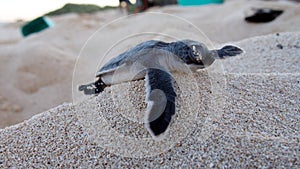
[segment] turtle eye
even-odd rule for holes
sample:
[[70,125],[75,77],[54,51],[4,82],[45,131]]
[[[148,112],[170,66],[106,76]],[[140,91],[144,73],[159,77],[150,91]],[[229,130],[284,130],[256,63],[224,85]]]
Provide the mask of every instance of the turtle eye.
[[199,51],[198,53],[197,49],[195,45],[192,46],[193,54],[197,56],[199,55]]

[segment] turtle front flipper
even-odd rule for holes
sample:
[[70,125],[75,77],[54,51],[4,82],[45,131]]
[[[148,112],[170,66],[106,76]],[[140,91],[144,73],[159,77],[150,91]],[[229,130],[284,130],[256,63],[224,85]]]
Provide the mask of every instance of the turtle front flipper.
[[228,46],[225,46],[220,49],[216,50],[212,50],[212,51],[214,55],[212,56],[216,59],[225,59],[229,57],[235,56],[243,53],[244,52],[241,48],[234,46],[230,45],[226,45]]
[[84,85],[80,85],[78,89],[79,91],[83,91],[85,95],[89,95],[98,94],[104,90],[104,88],[107,86],[102,80],[100,76],[99,79],[95,82],[88,84]]
[[173,83],[173,78],[169,73],[165,71],[160,69],[148,68],[145,80],[146,80],[146,102],[148,103],[147,108],[146,116],[145,117],[145,121],[146,127],[152,136],[152,137],[156,138],[160,135],[166,131],[171,121],[172,117],[175,113],[175,102],[176,94],[174,90]]

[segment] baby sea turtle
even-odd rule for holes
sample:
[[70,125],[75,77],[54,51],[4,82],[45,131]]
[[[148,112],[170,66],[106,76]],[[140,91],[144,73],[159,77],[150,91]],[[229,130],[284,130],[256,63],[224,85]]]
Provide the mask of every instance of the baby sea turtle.
[[146,81],[146,93],[147,111],[145,117],[145,121],[146,127],[151,135],[155,138],[165,132],[168,127],[175,112],[175,102],[176,94],[174,90],[172,72],[190,70],[195,71],[209,66],[217,59],[223,59],[243,53],[243,50],[234,46],[228,45],[216,50],[210,50],[202,43],[190,40],[184,40],[168,43],[154,40],[150,40],[139,44],[114,58],[107,63],[97,72],[96,76],[97,80],[95,82],[88,84],[79,86],[79,91],[83,91],[85,95],[98,94],[103,91],[106,86],[134,80],[145,79]]

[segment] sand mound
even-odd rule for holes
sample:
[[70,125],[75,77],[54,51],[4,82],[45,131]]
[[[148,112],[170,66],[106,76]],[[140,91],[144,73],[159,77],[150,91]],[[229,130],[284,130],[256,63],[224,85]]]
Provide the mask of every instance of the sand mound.
[[[299,168],[299,140],[300,82],[300,64],[298,55],[300,51],[300,32],[293,33],[282,33],[249,39],[234,43],[246,50],[246,54],[221,62],[215,62],[213,67],[208,70],[186,76],[176,74],[176,89],[179,96],[176,104],[178,111],[164,140],[159,142],[153,141],[140,121],[140,115],[144,114],[145,106],[143,102],[145,93],[144,81],[139,81],[117,85],[107,88],[99,97],[93,97],[76,105],[64,104],[45,112],[17,125],[0,130],[0,168],[20,167],[29,168],[55,167],[64,168],[74,167],[90,168],[101,167],[118,168],[122,167],[173,168],[192,166],[206,168],[210,167],[245,168],[259,167]],[[185,83],[189,84],[187,89],[180,86]],[[125,92],[116,93],[117,89]],[[225,74],[220,71],[222,66]],[[283,47],[278,47],[279,42]]]
[[[22,38],[20,34],[20,27],[23,23],[0,24],[0,87],[0,108],[0,127],[3,127],[15,124],[29,118],[33,115],[65,102],[72,102],[71,92],[73,70],[78,54],[86,41],[97,29],[122,15],[118,10],[110,10],[91,15],[83,14],[79,15],[71,14],[52,18],[56,24],[56,26],[41,33],[33,35],[27,38]],[[191,22],[203,31],[213,43],[225,43],[229,41],[240,40],[249,37],[284,31],[295,31],[299,30],[300,17],[299,16],[300,6],[292,3],[279,2],[269,2],[251,1],[246,3],[243,1],[230,1],[222,5],[214,5],[194,7],[183,7],[173,6],[151,9],[150,12],[163,12],[182,17]],[[171,34],[181,34],[185,31],[178,33],[181,28],[189,25],[174,25],[166,27],[164,18],[152,20],[144,16],[126,18],[123,23],[115,27],[111,27],[103,32],[96,41],[103,41],[108,43],[99,44],[95,43],[88,52],[101,54],[112,46],[108,45],[115,42],[110,39],[115,39],[119,40],[120,36],[125,34],[129,35],[139,32],[155,31],[160,33]],[[247,24],[243,19],[246,11],[253,7],[270,7],[286,10],[283,14],[273,22],[265,24]],[[116,51],[116,55],[136,43],[133,40],[131,45],[126,48]],[[91,65],[99,63],[90,58],[87,63]],[[250,65],[244,65],[248,68]]]

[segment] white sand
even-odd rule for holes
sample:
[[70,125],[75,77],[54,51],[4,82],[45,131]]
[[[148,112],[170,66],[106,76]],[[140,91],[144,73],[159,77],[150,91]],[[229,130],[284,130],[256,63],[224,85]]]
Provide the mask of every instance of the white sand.
[[[71,86],[73,69],[77,57],[81,49],[89,37],[100,27],[121,16],[117,11],[107,11],[93,15],[77,15],[73,14],[52,18],[56,22],[56,27],[24,39],[21,37],[19,28],[23,23],[11,24],[1,24],[0,27],[0,77],[0,127],[3,127],[15,124],[29,118],[33,115],[65,102],[72,102],[72,97]],[[217,43],[224,43],[239,40],[257,35],[287,31],[295,31],[299,30],[300,16],[299,18],[300,4],[251,1],[247,3],[240,1],[231,1],[220,6],[214,5],[199,7],[176,7],[178,6],[151,9],[150,11],[167,13],[184,18],[191,22],[208,36],[209,39],[218,47]],[[174,35],[179,38],[184,38],[199,39],[206,42],[208,40],[199,36],[199,32],[190,32],[189,25],[185,26],[182,21],[175,20],[174,26],[165,27],[168,22],[168,16],[158,17],[140,16],[126,19],[114,27],[109,27],[101,32],[99,35],[94,37],[95,42],[86,53],[98,58],[125,35],[129,35],[139,32],[156,32]],[[275,8],[285,9],[285,13],[273,22],[265,24],[249,24],[243,21],[244,13],[252,7],[266,7],[271,6]],[[89,66],[95,69],[86,72],[83,77],[89,77],[89,79],[81,79],[77,81],[82,83],[93,78],[93,74],[97,69],[97,65],[99,62],[95,59],[90,57],[83,61],[83,67]],[[140,41],[143,41],[145,37],[141,35],[141,39],[130,39],[126,45],[115,51],[114,56]],[[157,36],[150,36],[145,39],[157,38]],[[190,33],[186,37],[185,33]]]
[[[162,142],[154,142],[142,124],[135,120],[140,119],[134,114],[143,114],[145,110],[145,104],[134,104],[130,107],[126,105],[138,102],[142,103],[144,99],[144,81],[139,81],[117,85],[107,88],[101,95],[89,99],[77,105],[65,104],[45,112],[15,126],[0,130],[1,146],[0,164],[4,167],[22,167],[26,168],[35,167],[59,167],[63,168],[76,167],[90,168],[99,167],[147,167],[151,168],[166,167],[216,167],[237,168],[256,167],[267,168],[271,167],[288,168],[299,168],[299,148],[300,74],[298,53],[300,52],[300,32],[295,33],[285,33],[250,39],[235,43],[245,49],[247,53],[224,62],[216,62],[212,69],[193,74],[193,78],[181,75],[176,75],[177,92],[179,97],[176,103],[178,110],[167,136]],[[220,67],[223,64],[226,73],[223,75],[215,72],[216,66]],[[283,50],[276,47],[277,43],[283,44]],[[188,82],[188,89],[179,87]],[[126,91],[116,94],[117,90]],[[279,62],[280,66],[271,66]],[[253,64],[254,59],[259,64]],[[265,72],[260,70],[269,70]]]
[[[190,166],[205,168],[209,167],[240,168],[252,167],[267,168],[272,167],[299,168],[299,158],[300,66],[300,32],[275,34],[279,32],[300,31],[300,5],[288,3],[260,2],[254,1],[244,4],[240,1],[231,1],[223,6],[190,7],[184,8],[174,6],[170,7],[152,9],[151,11],[160,11],[186,18],[202,30],[217,47],[224,43],[233,43],[243,48],[247,52],[241,56],[215,63],[210,69],[188,76],[179,74],[175,75],[178,97],[176,104],[178,111],[164,142],[157,143],[153,141],[140,121],[145,111],[144,94],[144,82],[140,81],[116,85],[106,89],[101,95],[86,100],[78,104],[64,104],[40,114],[20,124],[0,130],[0,168],[60,167],[65,168],[74,167],[91,168],[109,166],[110,168],[135,166],[148,168]],[[28,119],[33,115],[65,102],[72,102],[72,73],[79,51],[89,37],[97,29],[120,15],[115,11],[109,11],[93,15],[68,15],[52,18],[56,23],[56,27],[24,39],[18,32],[19,24],[0,24],[0,120],[0,128]],[[104,34],[94,37],[95,42],[108,41],[104,44],[91,44],[85,54],[90,55],[105,51],[123,35],[152,30],[164,33],[185,35],[185,25],[168,27],[157,20],[146,20],[144,15],[125,19],[121,25],[104,30]],[[285,9],[285,13],[271,23],[255,25],[243,22],[244,12],[253,6],[258,7],[270,6]],[[94,70],[99,63],[88,57],[81,60],[82,65],[90,65]],[[142,39],[132,38],[132,44],[125,44],[111,52],[119,53]],[[271,35],[242,40],[242,39],[270,33]],[[78,82],[82,82],[92,77],[92,73],[89,77],[74,80]],[[83,68],[81,74],[86,74],[90,71]],[[167,22],[163,16],[160,21]],[[146,38],[158,38],[151,35]],[[191,32],[186,36],[192,36]]]

